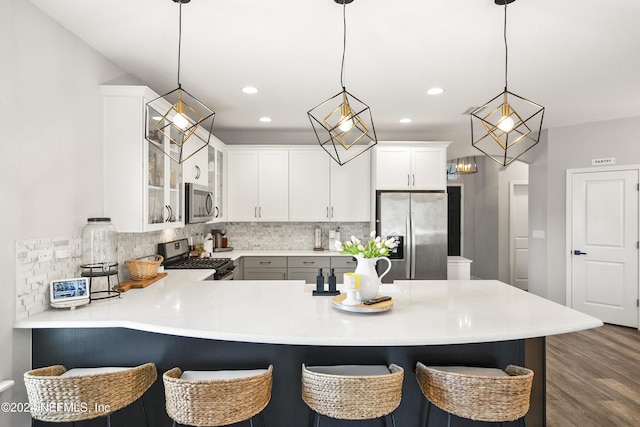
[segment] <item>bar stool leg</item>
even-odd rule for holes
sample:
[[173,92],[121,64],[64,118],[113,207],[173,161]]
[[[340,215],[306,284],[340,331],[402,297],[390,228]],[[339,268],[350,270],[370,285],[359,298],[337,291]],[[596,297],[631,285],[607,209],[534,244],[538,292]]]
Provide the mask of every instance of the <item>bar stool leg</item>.
[[449,413],[447,413],[447,427],[451,427],[451,414]]
[[427,401],[428,403],[426,417],[425,427],[428,427],[430,415],[431,406],[431,402],[429,401]]
[[148,419],[147,416],[144,401],[142,397],[140,397],[141,407],[142,405],[142,410],[145,422],[146,427],[149,427]]
[[264,419],[264,413],[262,410],[260,413],[261,427],[266,427],[266,425]]
[[107,427],[111,427],[111,421],[110,414],[108,414],[107,417]]

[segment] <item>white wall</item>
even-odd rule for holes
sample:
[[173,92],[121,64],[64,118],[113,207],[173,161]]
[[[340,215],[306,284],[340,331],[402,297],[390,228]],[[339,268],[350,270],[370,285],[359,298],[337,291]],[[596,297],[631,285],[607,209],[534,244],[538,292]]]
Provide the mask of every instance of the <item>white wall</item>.
[[[0,121],[3,132],[0,159],[0,196],[2,211],[0,226],[0,291],[5,297],[0,300],[0,379],[13,378],[17,386],[0,398],[4,402],[26,402],[22,374],[31,367],[30,334],[24,331],[13,331],[12,326],[14,316],[15,240],[31,238],[78,234],[87,217],[103,214],[102,165],[102,108],[98,85],[122,77],[125,73],[42,13],[29,2],[22,0],[0,0]],[[29,426],[28,414],[14,415],[0,412],[0,426]]]
[[505,168],[483,155],[475,153],[479,172],[476,174],[462,175],[455,181],[449,182],[459,182],[463,184],[464,204],[464,229],[463,256],[472,260],[472,275],[482,279],[497,279],[508,283],[510,279],[509,268],[509,181],[528,181],[528,164],[517,161]]
[[623,119],[550,129],[547,136],[548,140],[530,163],[530,229],[540,229],[546,231],[546,240],[534,241],[530,248],[530,272],[529,289],[535,293],[557,302],[565,304],[565,281],[566,267],[565,263],[566,245],[565,239],[566,221],[566,169],[591,167],[591,159],[616,157],[616,165],[625,165],[640,164],[640,116]]

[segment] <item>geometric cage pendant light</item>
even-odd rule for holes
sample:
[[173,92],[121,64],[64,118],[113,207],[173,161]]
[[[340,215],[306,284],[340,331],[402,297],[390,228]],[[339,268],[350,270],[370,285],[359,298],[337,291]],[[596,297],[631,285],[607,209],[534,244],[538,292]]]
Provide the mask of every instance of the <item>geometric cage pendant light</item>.
[[507,31],[507,5],[516,0],[495,0],[495,4],[504,6],[504,34],[505,56],[505,87],[504,91],[481,106],[471,112],[471,123],[472,145],[492,159],[503,166],[507,166],[538,143],[541,135],[544,107],[518,95],[508,90],[508,62]]
[[370,107],[347,91],[344,84],[344,69],[347,31],[346,22],[346,5],[354,0],[333,0],[337,3],[343,5],[343,46],[341,70],[341,83],[342,91],[313,108],[307,112],[309,118],[320,146],[327,152],[332,159],[342,166],[348,162],[377,144],[377,139]]
[[157,144],[159,140],[167,138],[168,145],[160,144],[161,148],[167,156],[178,163],[182,163],[209,144],[215,116],[215,112],[201,102],[182,87],[180,80],[181,41],[182,35],[182,4],[190,3],[190,0],[171,0],[179,5],[179,34],[178,43],[177,88],[146,103],[146,125],[145,136],[148,141]]

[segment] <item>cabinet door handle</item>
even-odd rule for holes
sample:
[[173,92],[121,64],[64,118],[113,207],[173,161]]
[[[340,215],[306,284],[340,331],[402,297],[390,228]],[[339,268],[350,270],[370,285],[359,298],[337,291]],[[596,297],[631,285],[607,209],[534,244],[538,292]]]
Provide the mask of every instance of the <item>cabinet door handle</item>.
[[257,210],[258,208],[256,207],[258,206],[254,207],[254,217],[256,218],[258,217]]
[[215,210],[215,218],[218,218],[219,217],[219,213],[220,211],[218,207],[216,205]]
[[410,174],[407,174],[407,186],[410,186]]
[[329,218],[329,208],[327,205],[326,212],[326,217]]
[[261,218],[261,207],[262,206],[258,207],[258,218]]
[[195,167],[196,170],[195,179],[199,179],[200,178],[201,172],[200,168],[197,164]]
[[258,263],[263,264],[271,264],[271,261],[261,261]]
[[165,207],[167,208],[168,215],[166,220],[164,221],[167,222],[174,222],[172,209],[170,205],[166,205]]
[[413,181],[412,185],[415,186],[415,174],[412,174],[412,177]]
[[206,202],[205,204],[206,214],[209,215],[212,213],[213,209],[213,195],[210,191],[208,194],[207,192]]
[[304,264],[315,264],[315,261],[303,261]]
[[335,217],[334,216],[334,208],[332,205],[331,210],[331,218]]

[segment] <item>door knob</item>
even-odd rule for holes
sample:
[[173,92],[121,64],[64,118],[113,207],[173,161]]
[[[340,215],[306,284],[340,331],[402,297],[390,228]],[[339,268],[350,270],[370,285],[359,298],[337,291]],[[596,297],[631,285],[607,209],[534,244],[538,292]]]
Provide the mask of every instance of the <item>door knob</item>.
[[575,255],[588,255],[586,254],[588,253],[582,252],[579,250],[574,250],[573,253]]

